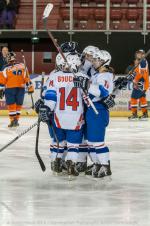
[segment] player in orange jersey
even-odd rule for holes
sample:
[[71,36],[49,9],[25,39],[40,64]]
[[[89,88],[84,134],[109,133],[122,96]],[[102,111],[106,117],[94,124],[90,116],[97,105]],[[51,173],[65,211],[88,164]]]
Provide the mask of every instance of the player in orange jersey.
[[[133,81],[133,90],[131,96],[131,107],[132,115],[128,118],[131,120],[138,119],[136,118],[143,119],[147,119],[148,117],[147,105],[146,94],[147,89],[148,91],[149,85],[149,73],[148,64],[146,60],[146,59],[143,59],[139,65],[135,70],[135,77]],[[135,54],[135,65],[137,65],[142,58],[144,58],[145,54],[144,50],[137,50]],[[142,113],[142,116],[138,117],[137,111],[138,105],[138,99],[139,101]]]
[[19,123],[18,123],[20,116],[21,109],[23,104],[25,92],[25,88],[26,86],[29,94],[30,94],[34,92],[34,88],[30,79],[28,70],[27,69],[23,63],[17,63],[16,60],[16,54],[12,52],[10,53],[9,53],[7,58],[8,62],[8,63],[3,69],[0,74],[0,89],[4,88],[6,90],[4,90],[6,101],[7,106],[9,111],[10,125],[9,123],[8,127],[14,127],[19,126]]

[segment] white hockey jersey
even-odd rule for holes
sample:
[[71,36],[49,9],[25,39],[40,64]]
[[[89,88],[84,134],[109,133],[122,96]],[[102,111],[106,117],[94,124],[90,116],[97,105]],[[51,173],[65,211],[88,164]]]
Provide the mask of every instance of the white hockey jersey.
[[54,110],[54,119],[57,127],[59,128],[73,130],[79,130],[84,123],[83,113],[84,111],[83,107],[82,94],[82,90],[74,87],[73,78],[73,74],[68,72],[67,72],[57,71],[59,72],[52,73],[47,81],[47,89],[45,93],[45,104],[52,110]]
[[96,73],[93,75],[92,76],[90,80],[91,80],[91,82],[89,90],[88,91],[90,95],[91,93],[91,98],[93,102],[95,102],[99,101],[103,98],[107,96],[112,93],[113,89],[113,74],[109,72],[104,72],[102,73]]
[[90,61],[86,60],[85,61],[81,67],[81,72],[84,72],[82,73],[87,74],[88,70],[92,67],[92,63]]

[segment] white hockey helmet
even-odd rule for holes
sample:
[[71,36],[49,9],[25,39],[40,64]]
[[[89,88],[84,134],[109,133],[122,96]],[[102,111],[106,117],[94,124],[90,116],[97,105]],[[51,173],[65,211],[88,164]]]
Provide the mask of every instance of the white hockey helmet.
[[66,56],[67,62],[65,62],[65,61],[61,54],[59,53],[56,57],[56,66],[57,66],[59,70],[66,71],[68,71],[69,73],[70,69],[74,71],[76,73],[78,70],[81,64],[81,61],[79,56],[77,55],[79,54],[64,53],[65,58]]
[[78,72],[80,65],[81,67],[81,62],[80,58],[78,54],[68,54],[66,58],[67,58],[67,61],[70,66],[71,70],[73,70],[74,73]]
[[[59,70],[63,70],[66,65],[66,63],[64,59],[60,53],[58,53],[56,57],[56,66]],[[69,53],[64,53],[65,58],[68,54]]]
[[99,48],[94,46],[88,46],[84,49],[82,54],[85,55],[87,54],[93,56],[93,55],[95,52],[95,51],[99,50]]
[[105,57],[103,52],[101,50],[97,50],[97,52],[96,50],[93,56],[93,59],[92,63],[95,69],[97,69],[102,66],[105,61],[104,60]]
[[101,50],[101,52],[103,55],[103,60],[107,63],[103,64],[103,66],[107,65],[108,66],[110,64],[111,60],[111,56],[109,52],[105,50]]

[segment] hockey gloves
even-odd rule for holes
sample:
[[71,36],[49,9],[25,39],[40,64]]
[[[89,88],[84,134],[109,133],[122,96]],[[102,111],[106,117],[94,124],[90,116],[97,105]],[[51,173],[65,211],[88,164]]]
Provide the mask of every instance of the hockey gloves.
[[83,89],[84,91],[88,91],[90,84],[90,82],[88,78],[81,76],[77,76],[79,77],[75,77],[73,78],[74,86],[74,87]]
[[34,87],[31,81],[26,83],[28,94],[30,94],[34,93]]
[[115,106],[115,101],[114,100],[115,96],[111,95],[108,96],[102,100],[102,103],[107,109],[112,108]]
[[39,117],[41,121],[46,123],[49,122],[50,118],[51,118],[53,113],[52,112],[48,106],[44,105],[42,105],[39,109]]
[[74,54],[78,52],[77,50],[78,48],[78,43],[76,42],[64,42],[66,43],[62,43],[60,47],[64,54],[65,53],[69,53]]
[[144,82],[140,81],[138,83],[134,83],[134,88],[141,91],[141,92],[145,93],[147,91],[143,89],[146,88],[144,86]]
[[114,82],[114,87],[120,89],[121,91],[121,89],[126,87],[128,82],[127,78],[125,77],[118,77]]
[[37,114],[39,113],[40,106],[41,108],[44,104],[44,101],[42,99],[38,99],[35,103],[34,108]]

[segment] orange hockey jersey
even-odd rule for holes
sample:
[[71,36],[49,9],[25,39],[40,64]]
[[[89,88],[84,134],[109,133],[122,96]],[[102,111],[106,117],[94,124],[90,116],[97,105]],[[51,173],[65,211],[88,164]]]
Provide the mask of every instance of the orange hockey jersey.
[[133,82],[136,84],[141,81],[144,83],[144,90],[148,90],[149,86],[149,73],[148,64],[146,60],[143,60],[139,66],[135,69],[136,75]]
[[28,83],[30,81],[29,74],[28,70],[26,69],[24,64],[22,63],[16,63],[13,65],[6,65],[6,67],[0,73],[0,84],[5,86],[5,88],[14,88],[18,87],[20,88],[24,88],[26,83]]

